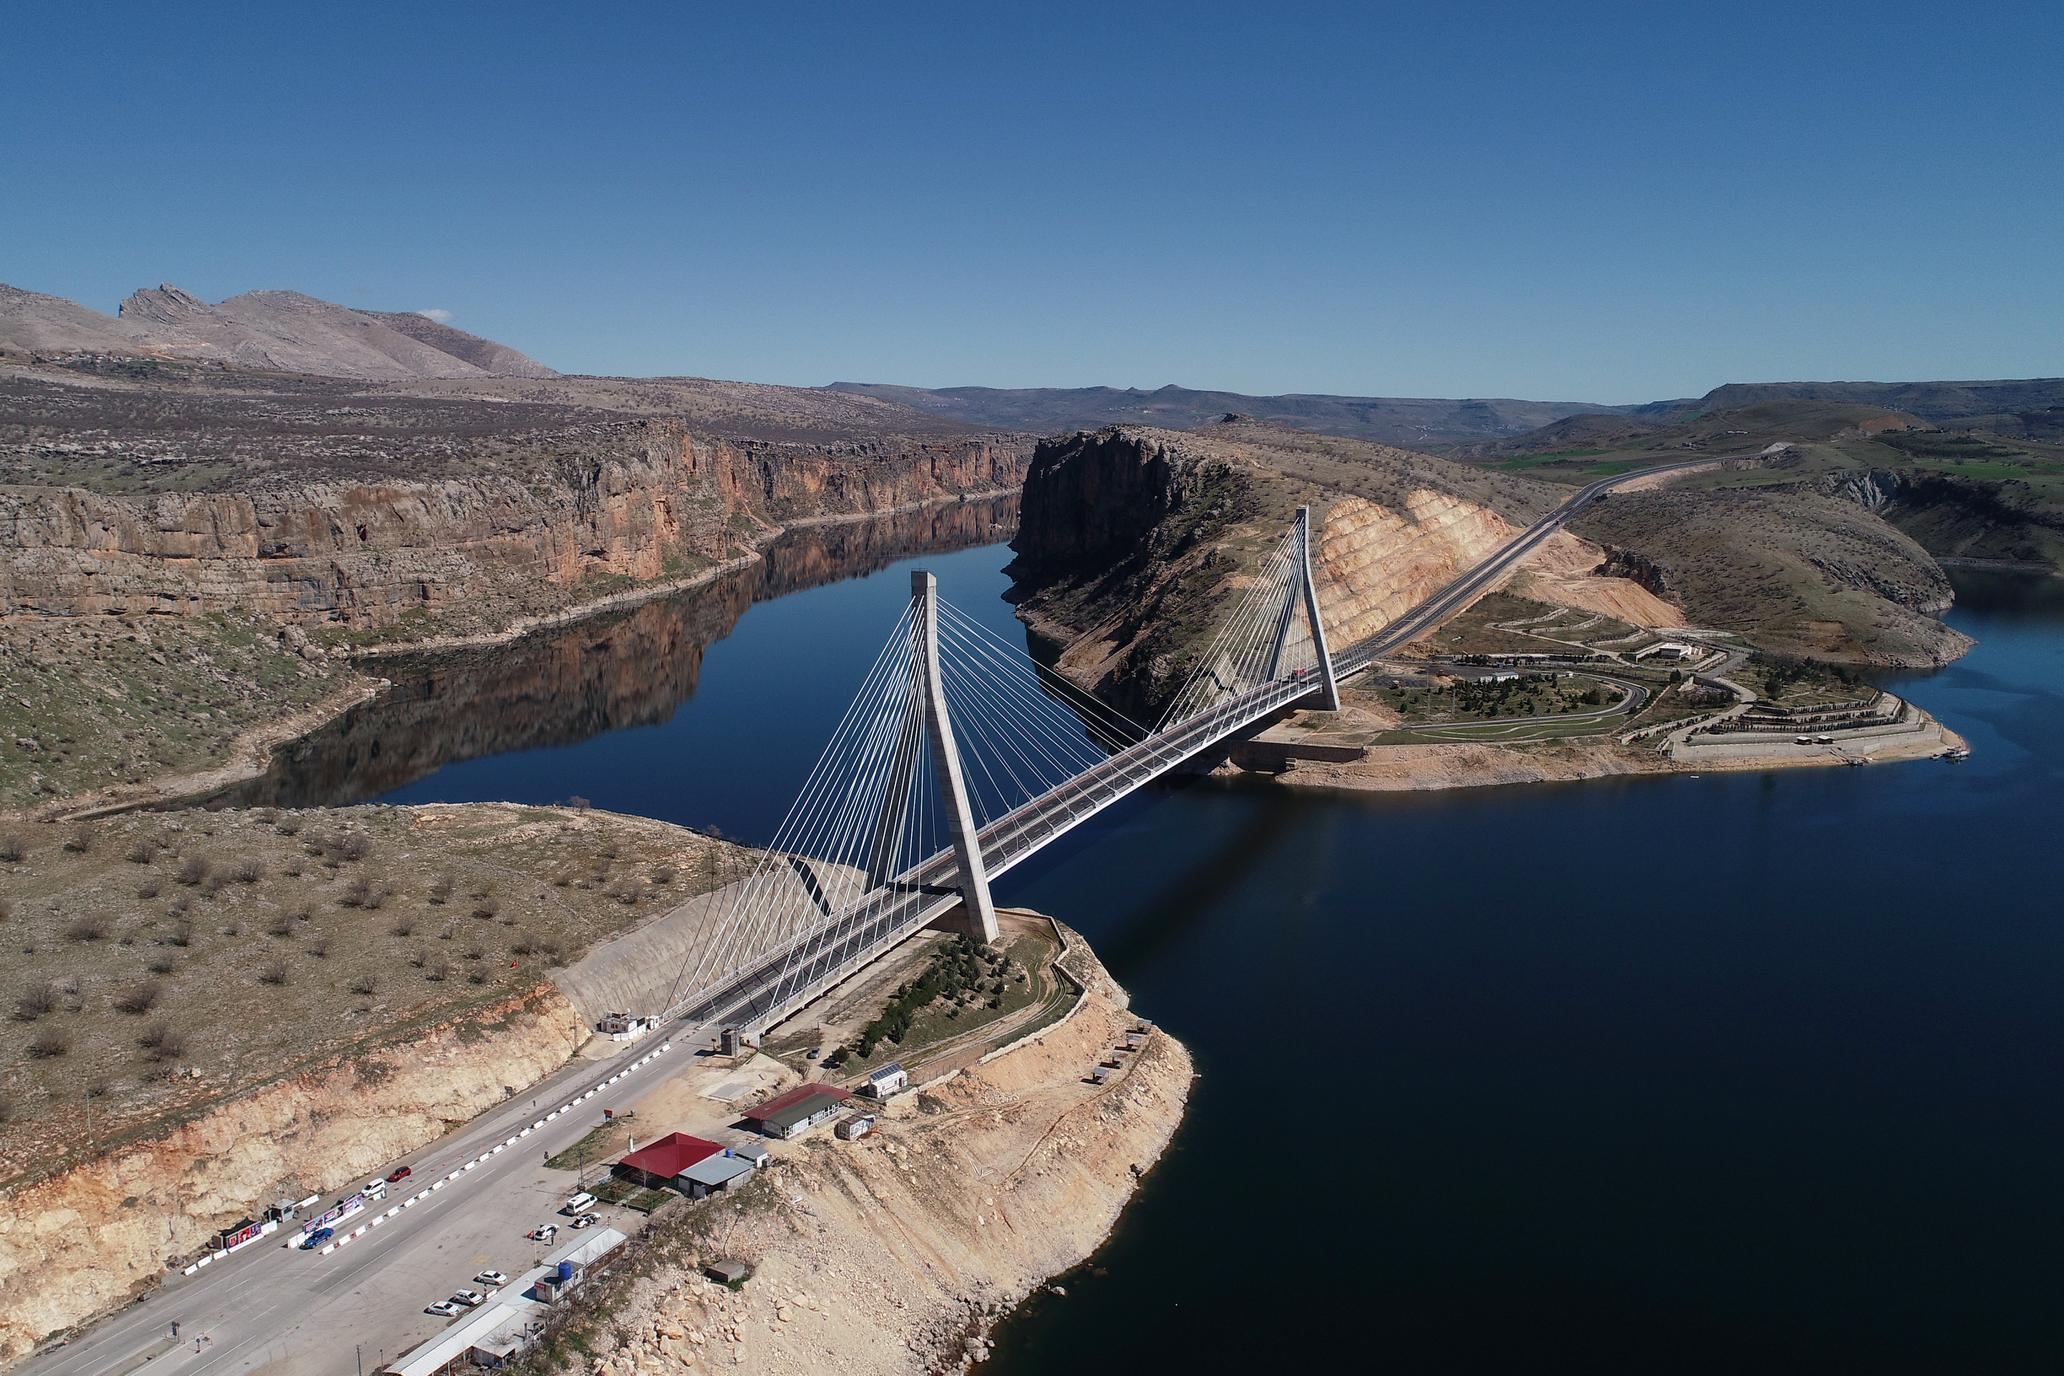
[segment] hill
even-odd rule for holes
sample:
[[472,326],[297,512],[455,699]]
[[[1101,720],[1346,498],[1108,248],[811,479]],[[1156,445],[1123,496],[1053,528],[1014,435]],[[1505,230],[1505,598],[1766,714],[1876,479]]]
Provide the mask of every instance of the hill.
[[1582,402],[1545,402],[1508,399],[1439,399],[1291,394],[1265,397],[1168,385],[1152,391],[1106,387],[998,389],[981,387],[927,388],[839,382],[828,389],[879,397],[935,415],[977,425],[1049,433],[1098,429],[1111,424],[1145,425],[1172,430],[1189,429],[1235,414],[1321,433],[1416,448],[1466,443],[1522,433],[1574,414],[1632,410]]
[[360,311],[290,291],[254,291],[212,305],[170,284],[133,293],[111,317],[74,302],[0,284],[0,354],[49,355],[84,353],[191,359],[240,369],[383,381],[436,378],[497,377],[552,378],[559,374],[514,350],[415,314]]

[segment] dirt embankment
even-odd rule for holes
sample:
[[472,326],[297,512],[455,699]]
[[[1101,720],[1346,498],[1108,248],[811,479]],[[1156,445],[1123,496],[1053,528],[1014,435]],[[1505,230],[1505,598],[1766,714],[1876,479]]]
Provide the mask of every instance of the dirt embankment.
[[[691,1209],[657,1226],[638,1273],[591,1295],[573,1327],[595,1357],[584,1361],[568,1341],[545,1349],[592,1376],[668,1376],[705,1371],[786,1372],[823,1366],[859,1373],[957,1370],[982,1353],[990,1324],[1041,1283],[1086,1258],[1105,1238],[1143,1175],[1159,1158],[1180,1120],[1193,1071],[1186,1048],[1159,1032],[1110,1085],[1087,1084],[1087,1072],[1133,1024],[1122,992],[1098,966],[1082,1008],[1066,1021],[989,1061],[891,1106],[878,1133],[851,1143],[825,1139],[783,1154],[734,1207]],[[755,1276],[737,1293],[697,1278],[695,1266],[719,1256],[744,1258]]]
[[566,1063],[587,1033],[558,991],[543,987],[486,1013],[433,1026],[221,1106],[154,1139],[127,1146],[73,1170],[0,1196],[0,1359],[17,1356],[51,1333],[104,1311],[150,1285],[170,1255],[191,1255],[218,1227],[258,1213],[279,1198],[331,1192],[372,1168],[433,1140]]

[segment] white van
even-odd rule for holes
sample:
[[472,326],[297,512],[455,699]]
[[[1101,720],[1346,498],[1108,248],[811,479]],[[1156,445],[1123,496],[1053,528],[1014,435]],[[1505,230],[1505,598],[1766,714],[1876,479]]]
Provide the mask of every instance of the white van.
[[578,1192],[566,1200],[562,1211],[570,1215],[581,1213],[594,1207],[597,1201],[592,1194],[585,1192]]

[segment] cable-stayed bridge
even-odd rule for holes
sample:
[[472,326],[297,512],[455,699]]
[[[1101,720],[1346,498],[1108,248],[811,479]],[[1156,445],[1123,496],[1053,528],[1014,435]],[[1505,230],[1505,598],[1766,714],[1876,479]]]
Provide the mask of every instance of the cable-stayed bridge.
[[[931,574],[915,573],[910,601],[788,816],[753,873],[698,934],[661,1016],[758,1032],[777,1023],[892,946],[943,918],[988,941],[998,934],[989,881],[1127,794],[1242,732],[1297,706],[1338,707],[1337,680],[1413,639],[1485,590],[1585,505],[1626,476],[1595,482],[1383,631],[1335,654],[1328,651],[1312,578],[1308,507],[1262,564],[1159,723],[1150,728],[1132,722],[940,599]],[[1644,470],[1638,476],[1715,463],[1703,459]]]

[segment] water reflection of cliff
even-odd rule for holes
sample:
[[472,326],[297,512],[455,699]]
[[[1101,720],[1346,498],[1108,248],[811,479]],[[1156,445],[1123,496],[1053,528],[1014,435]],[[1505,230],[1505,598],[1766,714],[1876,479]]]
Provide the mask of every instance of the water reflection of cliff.
[[765,550],[763,562],[687,594],[504,645],[388,661],[383,667],[394,688],[315,733],[277,751],[269,773],[223,796],[232,806],[337,806],[384,794],[454,762],[518,750],[572,744],[613,728],[664,723],[696,690],[705,648],[727,636],[752,603],[871,573],[899,560],[990,544],[1011,538],[1020,500],[1014,495],[789,531]]

